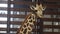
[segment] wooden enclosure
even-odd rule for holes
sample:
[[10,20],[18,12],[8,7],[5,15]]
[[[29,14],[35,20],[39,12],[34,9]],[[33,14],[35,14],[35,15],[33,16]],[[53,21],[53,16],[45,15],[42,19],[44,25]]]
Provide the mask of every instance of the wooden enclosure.
[[[32,1],[34,0],[13,0],[3,1],[1,0],[0,3],[3,4],[8,4],[8,6],[6,7],[0,7],[0,10],[4,11],[7,11],[7,13],[2,13],[4,12],[0,13],[0,17],[6,18],[5,22],[4,20],[3,22],[1,18],[0,20],[0,34],[15,34],[18,29],[21,25],[21,24],[24,20],[27,15],[31,12],[33,11],[28,7],[31,5],[32,5],[36,4],[36,0]],[[39,2],[42,2],[45,6],[46,4],[46,10],[42,13],[44,14],[44,18],[37,18],[36,23],[35,21],[35,26],[33,27],[35,27],[32,32],[32,34],[60,34],[60,0],[39,0]],[[4,25],[6,26],[4,27],[2,27],[1,24]],[[4,31],[6,32],[1,32]],[[2,11],[0,11],[0,12],[1,12]]]

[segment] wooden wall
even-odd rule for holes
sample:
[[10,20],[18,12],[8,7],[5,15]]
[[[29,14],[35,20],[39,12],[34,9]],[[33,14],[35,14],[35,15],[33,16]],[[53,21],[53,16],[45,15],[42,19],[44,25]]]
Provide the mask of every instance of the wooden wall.
[[[6,7],[0,7],[0,10],[7,10],[7,13],[9,14],[0,14],[0,17],[7,17],[7,21],[0,21],[0,24],[6,24],[8,26],[5,28],[1,28],[0,26],[0,31],[6,31],[6,33],[0,33],[0,34],[15,34],[16,32],[20,26],[21,24],[24,20],[27,15],[31,12],[33,11],[28,7],[31,5],[35,4],[37,2],[31,2],[31,0],[28,1],[24,0],[26,1],[22,0],[18,1],[20,0],[16,0],[12,1],[8,0],[8,2],[4,1],[0,2],[1,3],[7,3],[8,5],[7,9]],[[37,20],[35,24],[35,28],[34,28],[32,33],[35,34],[59,34],[60,32],[60,0],[38,0],[41,2],[45,5],[46,5],[46,10],[44,12],[44,18],[40,19],[42,18],[37,18]],[[11,5],[14,5],[14,7],[11,7]],[[20,8],[20,6],[21,6],[21,7]],[[12,32],[11,33],[11,31],[12,31]],[[15,32],[15,33],[14,33],[14,32]]]
[[[60,18],[59,17],[60,17],[60,0],[44,0],[44,2],[43,3],[47,6],[46,10],[44,11],[44,14],[46,17],[42,19],[43,20],[43,34],[60,34],[60,24],[59,23],[60,23]],[[49,17],[48,17],[49,14]],[[47,16],[46,15],[47,15]]]

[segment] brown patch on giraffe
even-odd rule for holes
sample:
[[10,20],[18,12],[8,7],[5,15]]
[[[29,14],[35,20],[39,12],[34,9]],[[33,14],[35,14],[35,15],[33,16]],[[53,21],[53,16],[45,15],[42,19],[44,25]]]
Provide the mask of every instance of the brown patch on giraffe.
[[32,29],[29,25],[28,28],[27,28],[30,33],[32,30]]
[[24,28],[28,26],[24,24],[23,26]]
[[33,22],[32,19],[28,22]]
[[33,24],[28,25],[31,27],[32,27],[35,25]]
[[24,29],[23,33],[26,34],[27,30],[28,29]]
[[22,27],[20,31],[23,32],[24,30]]

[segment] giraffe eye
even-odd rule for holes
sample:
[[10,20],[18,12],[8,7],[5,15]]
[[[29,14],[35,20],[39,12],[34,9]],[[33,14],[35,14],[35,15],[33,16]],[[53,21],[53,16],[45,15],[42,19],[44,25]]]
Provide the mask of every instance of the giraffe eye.
[[37,10],[34,11],[37,12]]

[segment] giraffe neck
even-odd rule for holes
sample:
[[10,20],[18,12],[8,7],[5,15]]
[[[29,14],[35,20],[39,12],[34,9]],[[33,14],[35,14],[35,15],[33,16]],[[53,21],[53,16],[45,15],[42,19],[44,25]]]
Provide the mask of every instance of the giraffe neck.
[[18,32],[16,33],[19,34],[27,34],[31,33],[31,32],[33,28],[35,19],[35,15],[34,14],[30,14],[21,26]]

